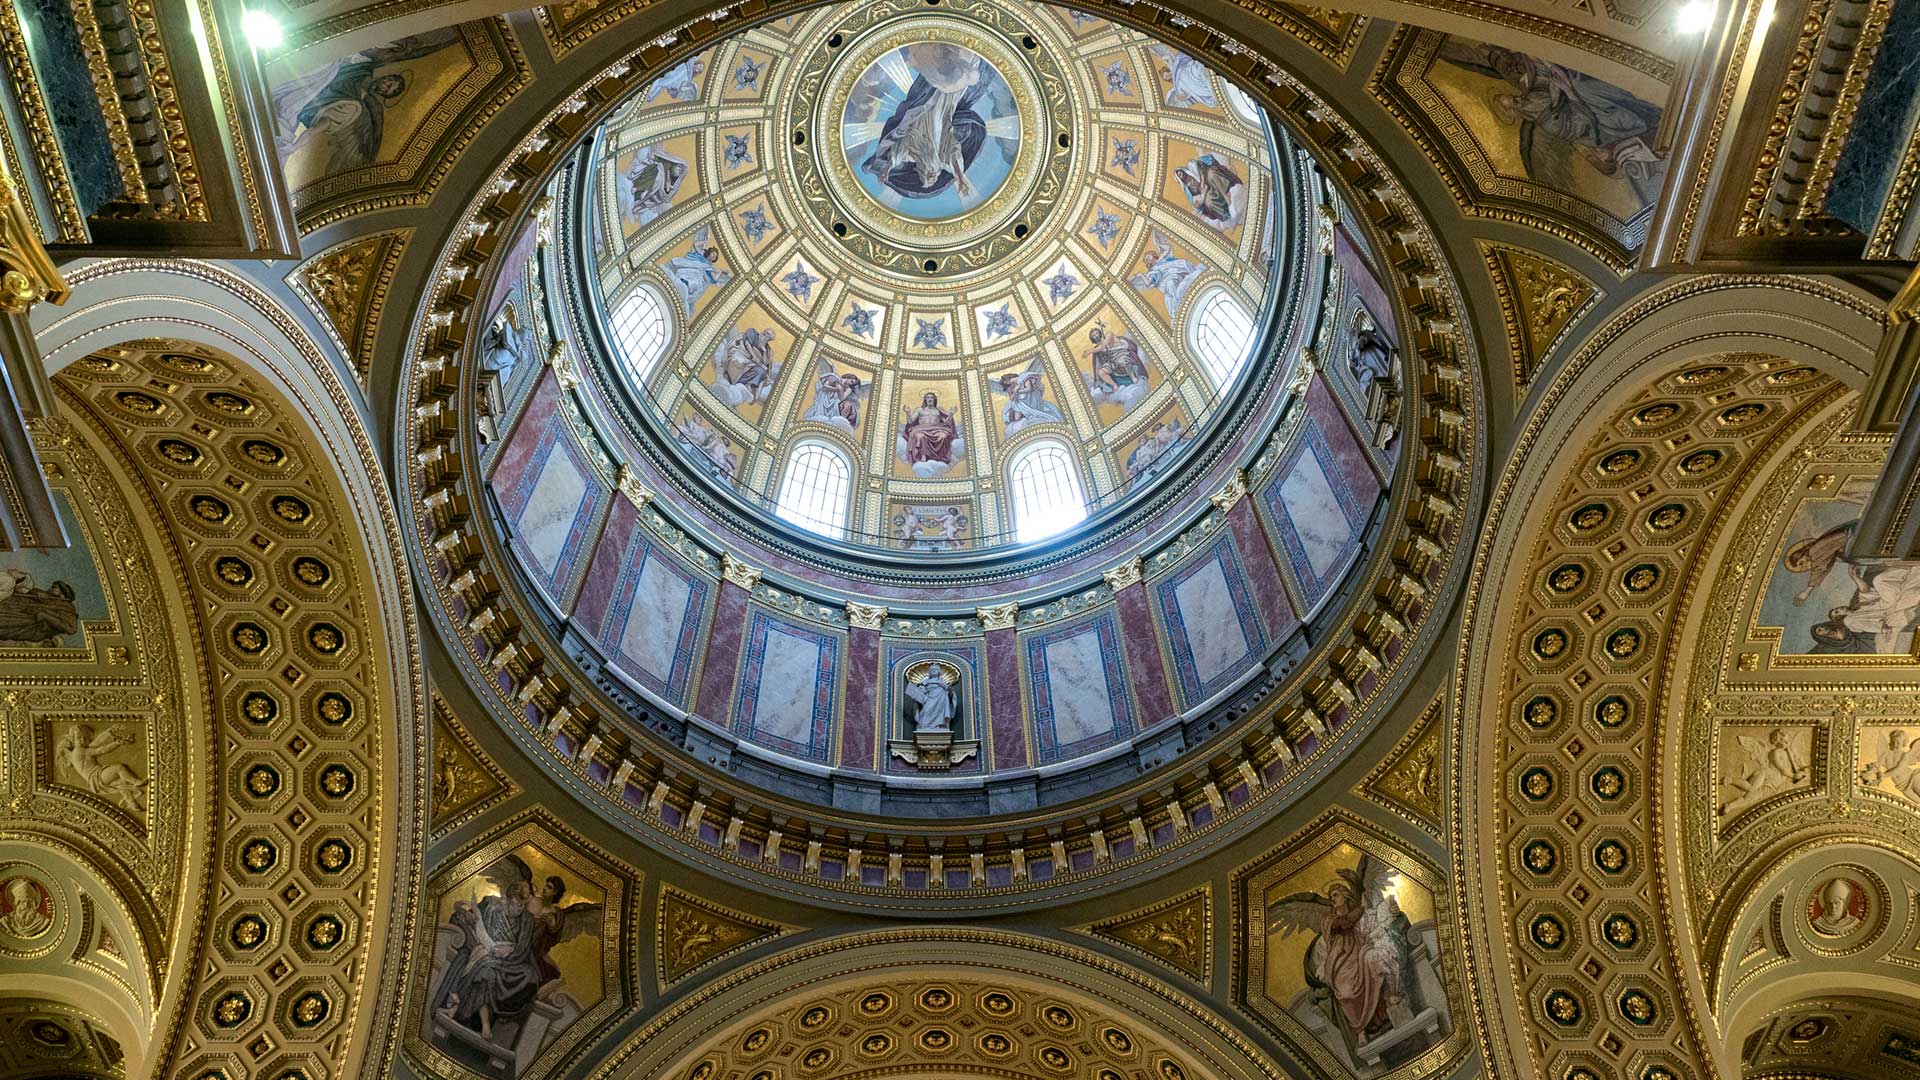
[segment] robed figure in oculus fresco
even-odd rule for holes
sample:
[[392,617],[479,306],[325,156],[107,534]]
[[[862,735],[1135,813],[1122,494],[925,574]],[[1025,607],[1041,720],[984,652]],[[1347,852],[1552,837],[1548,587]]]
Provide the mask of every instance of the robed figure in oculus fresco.
[[985,62],[966,48],[942,43],[924,42],[906,46],[907,62],[915,76],[905,96],[885,122],[875,146],[860,167],[887,187],[907,198],[929,198],[953,186],[962,197],[974,195],[966,172],[982,148],[987,134],[987,121],[975,110],[983,91]]
[[498,891],[475,902],[459,901],[448,922],[461,933],[431,1003],[439,1019],[461,1027],[492,1043],[503,1024],[520,1022],[540,1000],[566,994],[560,971],[549,956],[550,949],[583,933],[599,934],[603,919],[603,905],[581,901],[562,906],[566,882],[555,874],[536,886],[530,866],[521,858],[508,853],[483,874]]
[[924,394],[921,406],[906,410],[897,441],[897,454],[918,475],[933,476],[946,472],[965,450],[953,412],[940,408],[936,392],[929,391]]

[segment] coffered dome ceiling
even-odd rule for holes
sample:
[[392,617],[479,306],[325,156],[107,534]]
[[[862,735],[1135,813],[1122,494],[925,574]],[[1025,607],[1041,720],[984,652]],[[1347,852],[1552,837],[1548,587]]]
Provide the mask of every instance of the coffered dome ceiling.
[[[594,138],[582,197],[562,219],[591,230],[591,271],[619,400],[637,437],[671,445],[723,498],[846,544],[920,555],[980,551],[1039,538],[1141,498],[1238,402],[1243,368],[1269,318],[1272,287],[1306,285],[1300,253],[1276,220],[1280,205],[1317,202],[1292,154],[1278,177],[1267,122],[1250,101],[1194,58],[1082,12],[992,4],[831,6],[754,29],[685,60],[634,97]],[[1015,479],[1054,466],[1037,490]]]

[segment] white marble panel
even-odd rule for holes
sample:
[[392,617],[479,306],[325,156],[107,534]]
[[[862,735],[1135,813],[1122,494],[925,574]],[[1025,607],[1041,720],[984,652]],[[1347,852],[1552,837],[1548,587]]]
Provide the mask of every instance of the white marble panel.
[[1310,449],[1302,453],[1280,487],[1280,495],[1316,578],[1324,578],[1336,567],[1345,554],[1354,534],[1346,515],[1316,455]]
[[1049,642],[1045,649],[1050,700],[1057,743],[1062,746],[1112,731],[1114,723],[1108,689],[1108,677],[1101,654],[1099,635],[1091,630],[1065,639]]
[[816,641],[783,633],[777,628],[770,628],[767,634],[752,725],[755,731],[803,744],[810,743],[820,646]]
[[1247,657],[1249,646],[1220,559],[1214,558],[1174,588],[1180,617],[1199,682],[1205,684]]
[[533,486],[518,522],[521,539],[533,561],[543,574],[551,576],[564,550],[567,538],[579,513],[587,487],[587,478],[568,455],[557,446],[547,457]]
[[668,682],[687,611],[688,598],[693,585],[674,571],[660,558],[649,556],[642,567],[632,601],[632,609],[618,645],[625,658],[662,682]]

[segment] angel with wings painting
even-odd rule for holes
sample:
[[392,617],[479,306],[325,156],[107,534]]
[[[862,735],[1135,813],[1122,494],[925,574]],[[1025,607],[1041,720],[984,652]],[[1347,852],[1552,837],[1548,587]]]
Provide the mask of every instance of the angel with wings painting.
[[1341,868],[1321,892],[1299,892],[1270,902],[1267,915],[1270,933],[1285,937],[1301,931],[1315,934],[1303,960],[1309,1000],[1339,1030],[1350,1050],[1412,1020],[1411,1000],[1415,999],[1412,926],[1395,899],[1396,872],[1380,861],[1362,853],[1355,868]]
[[603,922],[603,905],[584,901],[562,904],[568,890],[564,879],[554,874],[537,884],[527,861],[509,852],[481,875],[498,891],[475,901],[458,901],[448,921],[459,933],[432,1005],[441,1019],[478,1033],[482,1041],[495,1041],[496,1028],[511,1021],[516,1027],[538,1000],[565,993],[560,971],[549,956],[550,949],[582,934],[599,935]]

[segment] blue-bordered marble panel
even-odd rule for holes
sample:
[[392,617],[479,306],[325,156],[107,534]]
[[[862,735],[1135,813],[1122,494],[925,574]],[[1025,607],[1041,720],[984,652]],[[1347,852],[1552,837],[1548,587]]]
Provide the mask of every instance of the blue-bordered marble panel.
[[934,658],[949,662],[961,671],[960,701],[962,713],[955,738],[981,742],[981,752],[971,760],[948,770],[950,774],[978,773],[991,758],[987,697],[983,678],[984,648],[974,644],[927,646],[921,643],[888,641],[883,647],[881,659],[880,714],[880,752],[886,756],[885,772],[920,774],[918,767],[891,756],[885,747],[888,740],[905,740],[911,736],[911,727],[903,713],[907,703],[902,692],[904,670],[922,659]]
[[1037,760],[1042,763],[1057,761],[1097,750],[1132,736],[1135,726],[1121,634],[1112,608],[1073,623],[1023,636],[1029,713],[1032,719]]
[[1263,660],[1269,641],[1232,537],[1226,534],[1175,572],[1156,581],[1154,588],[1177,679],[1186,706],[1199,704],[1226,687],[1248,667]]
[[507,492],[499,492],[503,513],[512,530],[511,543],[530,576],[547,595],[565,611],[585,560],[586,541],[595,530],[609,500],[610,490],[598,479],[557,414],[539,432],[525,467]]
[[839,692],[842,638],[811,625],[787,621],[764,609],[750,610],[732,720],[733,731],[741,737],[780,752],[815,761],[828,762],[832,756],[832,730]]
[[1309,416],[1301,426],[1298,438],[1262,490],[1260,504],[1275,534],[1284,565],[1296,582],[1308,611],[1327,594],[1358,552],[1371,500],[1363,507],[1351,481],[1318,421]]
[[686,567],[655,542],[645,528],[636,525],[623,553],[601,639],[618,669],[677,707],[686,707],[698,646],[708,638],[710,580]]

